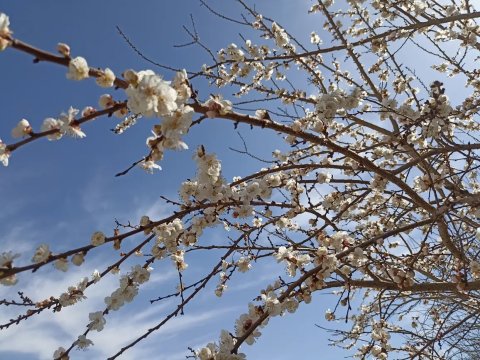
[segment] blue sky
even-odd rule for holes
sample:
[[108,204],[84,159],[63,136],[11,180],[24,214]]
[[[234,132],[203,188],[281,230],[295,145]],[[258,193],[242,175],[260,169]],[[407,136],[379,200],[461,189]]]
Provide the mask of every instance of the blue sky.
[[[163,171],[149,176],[137,168],[119,179],[113,176],[147,153],[145,141],[154,120],[144,119],[120,137],[109,131],[118,120],[105,117],[83,127],[88,137],[81,140],[65,138],[57,142],[37,141],[15,152],[8,167],[0,169],[0,235],[2,250],[23,253],[17,263],[28,264],[36,246],[46,241],[55,253],[88,243],[92,232],[98,230],[111,234],[115,220],[137,222],[144,213],[158,219],[171,210],[158,199],[160,195],[175,197],[180,182],[194,175],[195,167],[191,154],[199,143],[219,155],[225,175],[228,179],[264,165],[230,151],[228,147],[242,148],[241,142],[230,123],[208,122],[187,136],[190,151],[167,153],[162,163]],[[246,30],[221,21],[202,8],[197,0],[132,2],[124,0],[68,2],[31,0],[2,2],[0,11],[9,15],[14,36],[43,49],[54,51],[57,41],[70,44],[74,56],[84,56],[91,66],[108,67],[118,74],[128,68],[139,70],[151,68],[171,79],[172,74],[148,64],[133,52],[116,31],[117,24],[146,55],[158,62],[176,67],[197,70],[210,59],[199,47],[173,48],[190,40],[181,25],[189,26],[192,13],[201,39],[215,51],[233,42],[240,43],[239,32],[247,34]],[[21,118],[27,118],[36,130],[44,118],[57,116],[71,106],[81,109],[88,105],[96,106],[99,95],[106,93],[91,80],[76,82],[65,80],[66,69],[50,63],[33,64],[31,56],[9,49],[0,54],[2,120],[0,124],[0,139],[11,144],[10,131]],[[247,303],[263,288],[283,272],[281,265],[260,264],[250,273],[237,275],[222,299],[215,298],[212,285],[200,295],[197,302],[186,309],[186,313],[124,355],[121,359],[182,359],[188,352],[187,347],[197,348],[217,338],[222,328],[233,331],[235,319],[247,309]],[[0,338],[0,359],[50,359],[57,346],[67,347],[86,327],[89,312],[103,309],[103,300],[116,286],[118,277],[110,276],[88,292],[86,301],[55,314],[46,313],[3,332]],[[348,355],[327,346],[327,335],[315,327],[316,322],[323,325],[324,311],[333,305],[326,295],[318,294],[311,305],[304,306],[294,315],[272,319],[256,345],[242,349],[250,359],[319,359],[338,359]],[[177,277],[169,263],[155,264],[151,282],[147,284],[133,304],[108,316],[106,331],[90,335],[96,346],[85,352],[72,351],[71,359],[104,358],[160,320],[176,304],[175,300],[149,306],[149,299],[171,292],[177,284]],[[114,251],[102,250],[87,258],[84,266],[62,273],[48,266],[34,274],[23,274],[17,287],[0,289],[0,298],[13,298],[19,289],[35,300],[59,294],[117,255]],[[319,20],[305,16],[310,1],[271,0],[258,2],[261,10],[307,40],[312,29],[320,30]],[[251,151],[268,158],[275,145],[274,134],[252,132],[246,127],[239,127]],[[198,272],[206,272],[215,259],[193,258],[185,279],[194,279]],[[212,7],[232,17],[238,17],[240,9],[234,1],[208,1]],[[215,90],[198,81],[193,83],[205,100]],[[2,321],[15,315],[17,309],[7,307],[0,314]],[[222,91],[229,97],[236,89],[227,88]],[[223,236],[221,232],[211,232],[212,238]],[[124,98],[119,90],[116,98]]]

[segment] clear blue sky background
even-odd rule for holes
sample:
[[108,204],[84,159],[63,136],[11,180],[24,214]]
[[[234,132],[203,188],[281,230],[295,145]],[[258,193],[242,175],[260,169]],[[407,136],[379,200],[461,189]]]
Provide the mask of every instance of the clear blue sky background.
[[[109,131],[119,119],[105,117],[83,127],[88,137],[81,140],[65,138],[57,142],[37,141],[15,152],[8,168],[0,168],[0,238],[2,251],[12,250],[23,254],[17,263],[28,264],[36,246],[47,241],[55,253],[88,243],[92,231],[101,230],[110,235],[116,219],[137,222],[141,215],[148,214],[155,218],[168,214],[169,209],[159,201],[159,195],[175,197],[180,182],[194,175],[193,151],[199,143],[220,156],[226,177],[248,174],[248,170],[264,166],[228,150],[229,145],[241,149],[241,143],[231,124],[218,121],[207,122],[188,136],[189,151],[166,153],[162,171],[150,176],[137,169],[118,179],[113,176],[147,153],[145,141],[155,120],[145,119],[124,135],[118,136]],[[181,26],[190,26],[190,13],[194,18],[201,39],[214,51],[233,42],[242,43],[237,33],[246,31],[212,15],[195,0],[134,1],[2,1],[0,11],[9,14],[14,36],[40,48],[54,51],[57,42],[65,42],[71,46],[73,56],[84,56],[91,66],[110,67],[117,75],[129,67],[139,70],[150,68],[161,73],[168,79],[172,74],[148,64],[132,51],[114,28],[118,24],[144,54],[161,63],[197,71],[210,58],[198,47],[174,48],[173,45],[191,41]],[[97,106],[98,96],[106,92],[91,80],[76,82],[65,80],[66,69],[50,63],[33,64],[30,56],[10,49],[0,54],[1,103],[0,139],[11,144],[10,131],[21,118],[27,118],[37,131],[44,118],[57,116],[71,106],[81,109],[88,105]],[[124,355],[123,359],[182,359],[188,353],[187,346],[197,348],[218,338],[221,328],[233,331],[235,319],[247,309],[247,303],[278,275],[284,275],[280,265],[267,264],[255,266],[255,272],[238,276],[221,300],[214,296],[212,286],[201,295],[196,304],[186,309],[186,315],[152,336]],[[103,300],[116,286],[118,278],[111,276],[98,288],[87,292],[88,300],[57,314],[44,314],[2,333],[0,337],[0,359],[49,359],[58,346],[67,347],[84,330],[88,320],[88,312],[103,309]],[[296,314],[272,319],[257,344],[243,348],[249,359],[341,359],[349,354],[327,347],[327,334],[315,327],[316,323],[324,325],[324,311],[335,304],[325,295],[318,294],[311,305],[303,306]],[[85,352],[72,351],[71,359],[100,359],[113,354],[116,348],[142,333],[175,306],[175,300],[150,306],[148,300],[172,291],[176,285],[176,276],[168,262],[156,265],[152,283],[145,286],[134,303],[108,316],[106,331],[90,335],[96,346]],[[37,300],[61,293],[107,261],[114,252],[101,250],[80,269],[73,268],[65,274],[48,267],[33,275],[21,275],[18,287],[0,289],[0,298],[14,298],[17,290],[25,289],[25,294]],[[320,31],[323,21],[305,14],[311,1],[267,0],[256,2],[263,13],[278,20],[306,40],[313,29]],[[273,136],[252,132],[246,127],[239,127],[252,152],[268,158],[273,148]],[[212,259],[187,259],[191,268],[186,273],[187,279],[208,271]],[[233,0],[207,2],[221,12],[237,18],[241,9]],[[217,90],[207,88],[202,82],[193,82],[203,100]],[[0,316],[3,320],[12,316],[16,309],[8,308]],[[111,90],[117,99],[124,99],[122,92]],[[223,93],[230,96],[236,89],[226,88]],[[210,236],[219,237],[221,233],[213,232]]]

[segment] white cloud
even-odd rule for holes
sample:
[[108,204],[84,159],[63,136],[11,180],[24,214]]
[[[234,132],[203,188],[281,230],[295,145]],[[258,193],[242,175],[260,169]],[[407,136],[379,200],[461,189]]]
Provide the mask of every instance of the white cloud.
[[168,216],[172,215],[175,209],[172,205],[166,204],[164,200],[160,199],[156,199],[152,204],[151,200],[144,200],[136,206],[136,211],[135,209],[133,220],[139,221],[141,217],[145,215],[149,216],[153,220],[158,220]]
[[[38,242],[38,237],[39,233],[35,226],[34,222],[26,220],[20,223],[14,224],[10,224],[9,229],[3,232],[0,232],[0,237],[2,240],[2,251],[11,251],[22,254],[25,253],[31,253],[34,248],[36,239]],[[23,255],[19,261],[29,261],[30,259],[26,260]]]
[[96,214],[109,208],[109,204],[107,200],[105,200],[105,195],[108,184],[103,174],[97,171],[95,175],[91,177],[89,182],[86,184],[85,188],[82,192],[82,205],[85,211],[92,214]]

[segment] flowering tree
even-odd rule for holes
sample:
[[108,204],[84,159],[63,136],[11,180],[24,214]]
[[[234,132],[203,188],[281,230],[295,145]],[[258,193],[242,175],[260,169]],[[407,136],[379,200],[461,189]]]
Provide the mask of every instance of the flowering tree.
[[[163,200],[175,209],[168,217],[132,219],[132,223],[118,224],[111,236],[106,229],[92,229],[92,236],[79,246],[60,253],[46,243],[39,245],[29,263],[17,260],[19,254],[5,249],[0,256],[0,281],[3,286],[21,285],[21,273],[34,272],[31,276],[42,276],[42,268],[52,263],[60,272],[82,264],[85,259],[106,246],[120,253],[100,271],[68,288],[61,296],[33,300],[22,294],[20,300],[3,299],[0,305],[28,309],[0,327],[2,331],[47,311],[55,313],[84,299],[89,287],[99,286],[107,274],[121,272],[117,289],[106,295],[104,307],[85,316],[86,328],[76,339],[53,352],[55,360],[73,357],[72,349],[93,346],[88,333],[105,329],[109,315],[131,302],[150,278],[153,264],[169,262],[179,276],[178,290],[157,300],[177,296],[178,306],[144,334],[117,351],[110,359],[115,359],[182,313],[209,283],[217,281],[215,294],[221,297],[234,274],[255,271],[256,263],[272,261],[278,264],[278,272],[228,330],[221,330],[219,339],[191,352],[198,359],[244,359],[244,343],[253,345],[272,316],[286,315],[311,302],[314,293],[329,293],[341,305],[332,310],[322,308],[328,321],[343,319],[348,327],[334,332],[333,343],[354,350],[359,358],[450,359],[476,355],[480,301],[479,223],[480,201],[477,178],[479,137],[480,74],[473,61],[478,60],[480,27],[474,22],[480,15],[469,1],[381,0],[314,1],[309,12],[323,21],[323,31],[312,32],[308,46],[289,33],[286,27],[257,12],[249,3],[237,0],[245,12],[237,19],[228,18],[206,5],[215,17],[253,29],[259,38],[225,46],[199,72],[180,70],[170,79],[150,70],[126,70],[119,76],[108,68],[91,67],[84,57],[71,54],[68,44],[59,43],[55,55],[15,38],[7,14],[0,14],[0,50],[24,52],[38,62],[50,62],[66,67],[68,80],[96,81],[98,86],[115,89],[99,99],[100,110],[90,106],[80,111],[72,107],[60,116],[47,118],[40,124],[21,119],[10,134],[17,142],[0,141],[0,160],[6,167],[16,152],[46,138],[53,143],[67,136],[85,138],[84,125],[102,116],[119,117],[114,133],[123,134],[143,118],[155,118],[146,155],[117,176],[127,176],[137,166],[151,173],[159,168],[165,151],[189,149],[184,136],[210,121],[231,122],[235,127],[246,123],[253,131],[277,134],[286,144],[279,150],[274,148],[266,166],[228,181],[222,172],[221,159],[202,145],[192,152],[197,165],[196,176],[180,184],[178,198]],[[189,253],[220,252],[216,264],[190,284],[181,279],[188,271]],[[193,83],[202,79],[214,87],[232,86],[255,110],[245,112],[235,107],[231,99],[199,92]],[[406,52],[427,58],[436,78],[427,79],[398,59]],[[212,245],[204,234],[207,228],[223,229],[230,233]],[[195,32],[190,32],[193,44],[207,49]],[[140,234],[144,239],[132,246],[126,239]],[[127,266],[134,254],[145,254],[131,268]],[[298,77],[305,87],[299,90],[289,79]],[[455,90],[458,101],[451,104],[448,94]],[[257,158],[245,145],[244,155]]]

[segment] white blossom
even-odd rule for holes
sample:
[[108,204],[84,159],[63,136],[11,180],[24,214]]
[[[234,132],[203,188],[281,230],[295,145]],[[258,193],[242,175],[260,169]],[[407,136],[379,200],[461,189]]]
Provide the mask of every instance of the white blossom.
[[184,250],[178,250],[173,254],[172,253],[171,258],[174,263],[179,271],[181,271],[185,270],[188,266],[188,265],[184,260]]
[[252,220],[252,222],[254,227],[260,227],[262,224],[262,220],[263,222],[262,218],[256,217]]
[[98,231],[94,233],[93,232],[91,239],[91,244],[94,246],[98,246],[103,244],[104,243],[105,243],[106,238],[104,234],[102,232]]
[[94,270],[94,272],[92,274],[92,279],[94,282],[94,283],[98,282],[101,278],[101,275],[99,271],[98,270]]
[[105,303],[107,306],[109,310],[113,310],[115,311],[119,309],[120,309],[120,307],[124,305],[125,301],[122,296],[118,292],[114,292],[109,296],[105,298]]
[[111,107],[115,105],[115,102],[111,94],[104,94],[100,96],[99,100],[99,104],[101,108],[106,109]]
[[217,95],[213,96],[213,94],[206,103],[202,104],[207,107],[208,111],[206,113],[207,117],[212,118],[214,118],[220,115],[225,115],[231,111],[232,109],[232,103],[228,100],[224,100],[222,96],[221,95]]
[[10,30],[9,27],[10,23],[9,18],[5,13],[1,13],[0,11],[0,36],[5,36],[10,34]]
[[141,162],[140,161],[139,166],[142,168],[147,172],[151,174],[152,174],[154,170],[162,170],[161,166],[155,163],[154,161],[150,160],[145,160]]
[[53,355],[53,359],[56,360],[68,360],[70,359],[68,355],[67,356],[66,351],[63,347],[59,347],[54,353]]
[[102,311],[96,311],[98,312],[93,312],[89,314],[89,318],[90,322],[87,327],[91,330],[97,330],[98,332],[102,331],[106,322]]
[[93,345],[93,342],[84,335],[79,335],[77,341],[76,339],[75,344],[79,349],[83,350],[92,345]]
[[83,264],[84,260],[84,253],[78,253],[74,255],[73,255],[71,259],[71,261],[74,265],[79,266]]
[[46,118],[43,122],[42,126],[41,127],[41,131],[43,132],[55,130],[56,131],[51,134],[47,135],[47,138],[49,141],[58,140],[62,138],[63,134],[60,130],[61,123],[56,119],[52,118]]
[[177,109],[177,105],[176,101],[177,97],[177,91],[171,87],[169,82],[165,81],[158,75],[149,70],[137,72],[138,82],[134,85],[130,84],[126,91],[128,98],[127,105],[132,112],[137,114],[141,114],[148,117],[157,116],[163,116],[168,115],[172,112]]
[[83,117],[85,117],[93,115],[96,111],[97,110],[93,107],[91,106],[87,106],[82,110],[81,115]]
[[272,28],[271,28],[274,35],[276,44],[280,47],[284,47],[289,44],[289,38],[284,29],[280,27],[277,23],[273,22],[272,24]]
[[335,316],[334,312],[332,312],[329,308],[325,313],[325,318],[327,321],[331,321],[335,320]]
[[61,306],[66,307],[71,306],[82,300],[87,297],[83,293],[86,287],[89,278],[83,278],[76,286],[72,286],[68,287],[67,291],[61,294],[59,298],[59,302]]
[[169,115],[165,116],[161,124],[161,131],[162,135],[169,139],[175,139],[187,133],[192,123],[193,108],[189,106],[182,106],[180,107]]
[[0,268],[7,268],[11,267],[14,259],[20,257],[20,254],[11,252],[12,251],[7,251],[9,252],[2,252],[0,255]]
[[27,119],[23,119],[18,122],[17,126],[13,129],[12,130],[11,134],[13,138],[18,138],[26,136],[30,134],[32,130],[32,129]]
[[80,110],[70,107],[66,114],[62,112],[58,120],[59,127],[61,132],[70,136],[77,138],[82,138],[86,137],[85,133],[81,129],[79,125],[76,121],[75,118],[79,111]]
[[56,260],[54,264],[55,268],[61,271],[66,272],[68,269],[68,262],[67,258],[61,258],[57,260]]
[[326,183],[330,183],[330,182],[332,178],[332,174],[330,173],[326,173],[322,172],[317,175],[317,182],[321,184]]
[[5,143],[4,144],[0,138],[0,161],[3,165],[4,166],[8,166],[9,162],[10,152],[7,148],[7,146]]
[[240,272],[246,272],[251,269],[252,265],[250,263],[250,259],[246,257],[242,257],[237,261],[237,265]]
[[101,87],[107,88],[113,86],[116,77],[112,70],[108,68],[105,68],[100,76],[96,78],[96,83]]
[[41,244],[36,250],[32,259],[32,262],[37,263],[41,263],[45,261],[49,258],[51,253],[47,244]]
[[310,38],[311,43],[314,44],[321,44],[322,42],[321,38],[320,37],[317,33],[313,32],[312,31]]
[[132,270],[132,275],[131,273],[132,279],[133,281],[139,284],[142,284],[148,281],[150,277],[150,271],[147,269],[139,265],[136,265]]
[[[19,257],[21,255],[9,251],[7,252],[0,253],[0,274],[2,274],[2,268],[7,270],[13,267],[13,261],[14,259]],[[12,286],[16,284],[18,280],[16,276],[16,274],[12,274],[12,275],[4,277],[5,278],[0,279],[0,284],[7,286]]]
[[89,77],[89,67],[86,60],[82,57],[77,57],[75,58],[70,60],[68,67],[68,69],[67,78],[71,80],[82,80]]
[[5,14],[0,12],[0,51],[2,51],[6,49],[10,44],[10,41],[6,38],[11,35],[11,31],[9,28],[10,23],[9,21],[9,17]]
[[177,97],[176,101],[179,106],[186,103],[190,98],[192,94],[190,86],[189,87],[188,76],[186,70],[181,71],[177,72],[174,78],[172,83],[172,87],[177,91]]
[[67,44],[63,43],[58,43],[57,46],[57,51],[62,55],[66,57],[69,57],[70,55],[70,48]]

